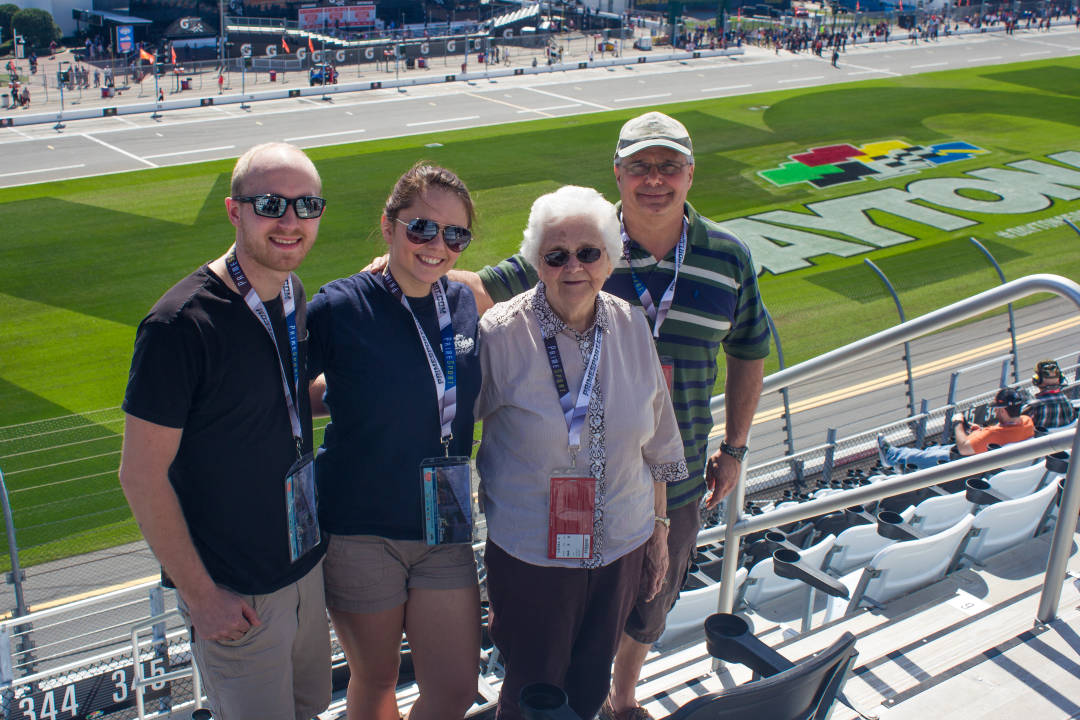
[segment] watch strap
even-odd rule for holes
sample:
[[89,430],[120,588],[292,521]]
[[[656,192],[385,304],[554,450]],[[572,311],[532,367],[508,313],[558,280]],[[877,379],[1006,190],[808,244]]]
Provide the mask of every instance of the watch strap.
[[744,458],[748,450],[747,446],[735,446],[729,445],[726,441],[722,441],[720,445],[720,451],[732,457],[741,462]]

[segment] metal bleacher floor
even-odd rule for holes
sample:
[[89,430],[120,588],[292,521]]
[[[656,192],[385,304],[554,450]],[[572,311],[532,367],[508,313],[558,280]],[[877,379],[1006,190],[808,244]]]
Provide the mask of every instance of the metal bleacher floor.
[[[823,626],[824,601],[814,609],[814,631],[796,638],[805,595],[797,593],[779,599],[746,616],[758,637],[795,661],[827,646],[846,630],[856,635],[858,656],[844,691],[855,709],[880,720],[936,718],[1054,720],[1080,717],[1080,541],[1076,534],[1056,620],[1044,626],[1035,622],[1051,535],[1047,533],[989,559],[984,567],[961,569],[935,584],[886,604],[882,610],[865,610]],[[698,695],[723,690],[725,683],[750,681],[750,671],[737,665],[726,668],[724,682],[714,672],[703,641],[690,636],[682,646],[672,642],[663,651],[650,653],[637,691],[638,700],[659,720]],[[399,688],[399,703],[405,715],[416,696],[414,684]],[[344,719],[344,697],[340,697],[320,718],[327,720]],[[854,720],[860,716],[837,702],[831,717],[835,720]],[[490,711],[473,717],[491,717]]]

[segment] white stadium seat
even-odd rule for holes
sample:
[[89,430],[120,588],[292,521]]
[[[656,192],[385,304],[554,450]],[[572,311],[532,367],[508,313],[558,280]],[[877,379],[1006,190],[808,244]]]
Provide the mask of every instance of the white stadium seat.
[[1007,549],[1026,539],[1034,536],[1057,492],[1057,483],[1054,482],[1037,492],[1023,497],[987,506],[974,517],[972,536],[964,551],[965,555],[980,563],[991,556]]
[[[695,638],[700,641],[703,637],[703,623],[708,616],[718,612],[718,601],[721,583],[717,582],[697,589],[681,592],[674,606],[667,616],[665,632],[656,642],[657,649],[674,647],[677,643]],[[737,570],[735,588],[739,587],[748,575],[748,570],[744,567]]]
[[[1021,468],[1009,470],[1003,470],[987,478],[993,490],[1012,499],[1019,498],[1034,492],[1039,486],[1047,472],[1044,459],[1038,463]],[[1061,475],[1052,472],[1051,477],[1055,479]]]
[[930,497],[915,506],[911,525],[928,535],[933,535],[953,526],[966,515],[970,514],[974,506],[967,500],[964,492]]
[[[862,567],[883,548],[896,542],[878,534],[876,524],[864,524],[850,527],[842,531],[837,537],[827,559],[825,570],[834,576],[841,577],[856,569]],[[915,509],[910,507],[900,514],[906,522],[910,522]]]
[[[754,607],[769,600],[799,589],[806,589],[807,585],[798,580],[782,578],[774,573],[773,559],[769,557],[760,561],[751,569],[743,585],[742,601],[748,607]],[[835,535],[830,534],[815,545],[800,551],[800,560],[816,569],[822,569],[827,555],[836,539]]]
[[844,607],[843,614],[851,614],[864,602],[877,606],[942,579],[949,570],[975,518],[968,514],[952,527],[940,533],[917,540],[894,543],[879,551],[864,571],[851,573],[841,580],[849,589],[854,587],[850,602],[830,597],[826,621],[838,616]]

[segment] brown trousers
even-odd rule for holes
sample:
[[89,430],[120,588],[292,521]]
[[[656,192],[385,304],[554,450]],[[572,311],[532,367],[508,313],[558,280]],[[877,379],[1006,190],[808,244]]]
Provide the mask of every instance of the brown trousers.
[[485,550],[488,590],[491,609],[491,635],[505,661],[506,671],[497,709],[496,720],[518,720],[522,717],[517,700],[523,686],[538,682],[554,684],[566,690],[571,707],[583,718],[594,718],[609,692],[612,663],[626,620],[638,594],[644,556],[644,545],[608,565],[592,570],[580,568],[542,567],[523,562],[511,556],[489,540]]

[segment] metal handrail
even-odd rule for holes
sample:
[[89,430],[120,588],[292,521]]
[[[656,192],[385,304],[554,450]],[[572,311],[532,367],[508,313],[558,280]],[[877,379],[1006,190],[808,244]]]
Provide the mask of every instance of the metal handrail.
[[[1080,285],[1064,277],[1050,274],[1037,274],[1014,280],[849,344],[766,377],[761,390],[763,394],[818,377],[839,367],[854,363],[875,353],[935,331],[1030,295],[1051,293],[1071,301],[1080,313]],[[821,513],[826,506],[836,510],[875,498],[883,483],[856,488],[751,519],[743,517],[746,466],[744,462],[739,481],[727,500],[725,523],[722,527],[726,550],[737,547],[742,537],[766,522],[771,526],[808,518]],[[1076,462],[1070,462],[1046,570],[1037,618],[1043,624],[1055,619],[1080,506],[1080,473]],[[1065,431],[1045,437],[904,476],[909,483],[933,484],[962,473],[998,467],[1005,458],[1025,456],[1035,445],[1053,447],[1072,436],[1071,450],[1073,458],[1080,458],[1080,432]],[[735,600],[735,582],[739,552],[724,551],[718,607],[721,612],[732,612]],[[724,408],[724,395],[712,398],[711,407],[714,416]],[[898,480],[886,490],[898,492],[904,481]]]
[[93,605],[129,593],[145,591],[161,582],[156,579],[152,581],[147,581],[128,587],[123,588],[45,609],[32,612],[25,616],[7,619],[0,621],[0,629],[29,622],[37,622],[45,618],[67,613],[82,607]]
[[194,705],[196,709],[202,708],[202,687],[201,676],[194,658],[193,643],[188,630],[189,638],[192,648],[192,660],[189,667],[165,672],[148,678],[144,676],[140,659],[140,651],[139,632],[151,628],[173,616],[183,616],[177,608],[130,624],[130,633],[133,662],[133,677],[132,688],[135,694],[137,716],[139,720],[146,718],[144,695],[145,688],[151,685],[185,678],[189,676],[193,678],[193,689]]

